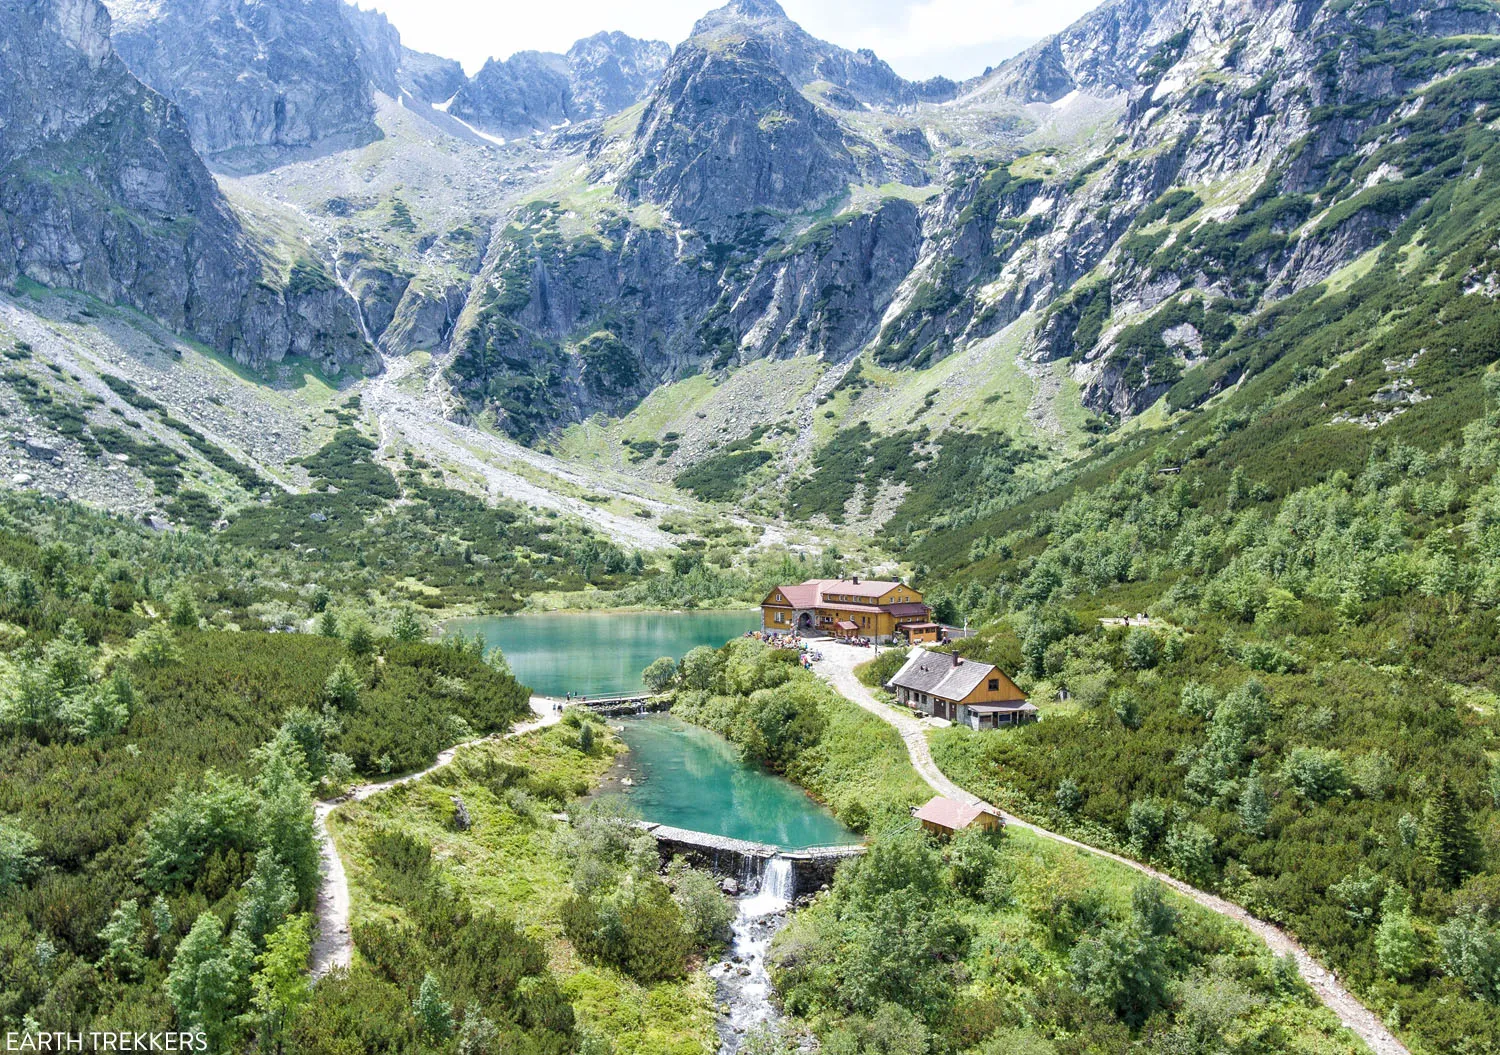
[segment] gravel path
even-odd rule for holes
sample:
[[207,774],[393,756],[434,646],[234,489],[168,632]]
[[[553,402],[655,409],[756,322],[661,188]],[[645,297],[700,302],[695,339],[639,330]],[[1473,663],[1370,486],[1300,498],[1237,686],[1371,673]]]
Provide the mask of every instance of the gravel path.
[[[419,398],[404,390],[400,382],[413,369],[410,360],[386,356],[386,370],[370,382],[364,392],[364,405],[378,421],[382,452],[388,453],[394,440],[401,439],[425,458],[445,467],[460,469],[481,478],[490,494],[579,517],[623,545],[649,549],[663,549],[676,541],[650,521],[609,511],[564,493],[572,488],[633,502],[660,516],[692,509],[652,496],[638,481],[588,471],[508,440],[448,420],[430,388]],[[533,477],[555,481],[555,489],[534,481]]]
[[[1322,965],[1280,927],[1257,918],[1243,908],[1133,860],[1068,838],[1001,811],[1006,824],[1118,863],[1157,880],[1217,914],[1238,921],[1258,936],[1276,955],[1292,954],[1303,977],[1324,1005],[1328,1007],[1348,1030],[1357,1035],[1376,1055],[1409,1055],[1408,1049],[1388,1030],[1384,1023],[1345,988],[1334,973]],[[937,793],[969,804],[984,801],[956,784],[939,770],[931,754],[923,723],[909,714],[880,702],[854,675],[853,667],[871,658],[870,650],[828,642],[820,644],[824,659],[812,668],[848,699],[895,727],[904,741],[914,767]]]
[[[327,824],[328,815],[341,804],[351,801],[362,801],[396,786],[418,780],[450,764],[460,750],[496,738],[489,736],[458,744],[441,752],[432,765],[424,769],[382,782],[358,785],[339,799],[320,801],[315,804],[315,823],[320,845],[322,873],[316,908],[318,927],[312,953],[312,976],[315,981],[335,968],[347,968],[351,962],[353,947],[350,926],[350,898],[346,873]],[[563,715],[554,708],[554,700],[533,695],[529,704],[538,718],[516,727],[502,738],[520,736],[557,723]]]

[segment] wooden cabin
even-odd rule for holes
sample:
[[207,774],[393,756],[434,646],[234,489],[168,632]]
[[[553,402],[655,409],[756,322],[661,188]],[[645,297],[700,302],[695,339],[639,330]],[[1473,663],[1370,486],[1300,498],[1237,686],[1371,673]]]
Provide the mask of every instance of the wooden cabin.
[[1035,720],[1039,712],[1010,678],[991,664],[961,657],[956,653],[940,653],[914,647],[903,667],[886,683],[900,704],[925,714],[979,730],[998,728]]
[[1003,827],[1003,821],[998,811],[984,803],[969,804],[941,796],[935,796],[923,806],[913,811],[913,817],[919,821],[923,830],[945,838],[973,826],[986,830],[995,830]]

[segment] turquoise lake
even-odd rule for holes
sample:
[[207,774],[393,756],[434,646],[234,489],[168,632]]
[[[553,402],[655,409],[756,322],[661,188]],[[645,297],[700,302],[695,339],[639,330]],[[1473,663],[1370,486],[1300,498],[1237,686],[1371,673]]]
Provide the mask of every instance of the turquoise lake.
[[451,627],[471,635],[477,631],[485,637],[488,647],[500,647],[519,681],[541,695],[561,697],[569,692],[591,696],[630,693],[642,689],[641,672],[653,661],[663,655],[678,659],[697,646],[717,647],[761,625],[759,609],[747,611],[590,613],[554,613],[456,620]]
[[713,732],[664,714],[610,721],[623,729],[622,736],[630,750],[621,764],[634,785],[621,790],[641,818],[672,826],[795,849],[814,846],[855,844],[862,840],[794,784],[757,766],[748,765],[740,759],[738,748]]

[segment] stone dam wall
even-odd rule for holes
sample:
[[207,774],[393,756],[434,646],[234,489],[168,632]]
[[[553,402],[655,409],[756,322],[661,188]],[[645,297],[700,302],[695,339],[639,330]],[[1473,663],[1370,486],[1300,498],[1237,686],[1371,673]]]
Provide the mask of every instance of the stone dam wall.
[[641,825],[655,837],[664,861],[680,855],[695,867],[707,869],[716,875],[735,879],[744,891],[756,891],[768,860],[780,856],[792,862],[793,898],[812,893],[832,881],[835,870],[842,861],[865,852],[863,845],[821,847],[784,851],[773,845],[753,842],[646,822]]

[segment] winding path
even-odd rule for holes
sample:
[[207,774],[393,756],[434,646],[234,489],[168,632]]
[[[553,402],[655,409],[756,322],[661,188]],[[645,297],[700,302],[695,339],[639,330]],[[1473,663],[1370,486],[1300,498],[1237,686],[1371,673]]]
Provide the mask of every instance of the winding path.
[[[1336,1015],[1344,1027],[1359,1037],[1377,1055],[1410,1055],[1407,1048],[1392,1034],[1382,1021],[1343,986],[1334,973],[1325,967],[1280,927],[1257,918],[1241,907],[1134,860],[1077,841],[1000,811],[1006,824],[1120,864],[1159,881],[1198,904],[1249,928],[1277,955],[1292,954],[1304,979],[1322,1002]],[[880,701],[854,674],[854,667],[872,657],[866,649],[829,642],[819,644],[824,658],[812,668],[847,698],[897,729],[905,743],[913,765],[928,785],[941,795],[973,805],[984,801],[959,786],[940,770],[932,756],[921,721]]]
[[[328,815],[340,805],[352,801],[362,801],[396,786],[418,780],[450,764],[460,750],[498,738],[492,735],[455,745],[441,752],[428,768],[376,783],[356,785],[345,796],[315,803],[315,823],[320,845],[321,877],[316,906],[317,934],[313,945],[311,971],[314,981],[336,968],[347,968],[351,962],[353,947],[350,925],[350,898],[346,872],[327,824]],[[557,723],[563,715],[554,708],[555,700],[534,695],[530,700],[531,709],[537,716],[535,720],[521,724],[499,738],[516,737]]]

